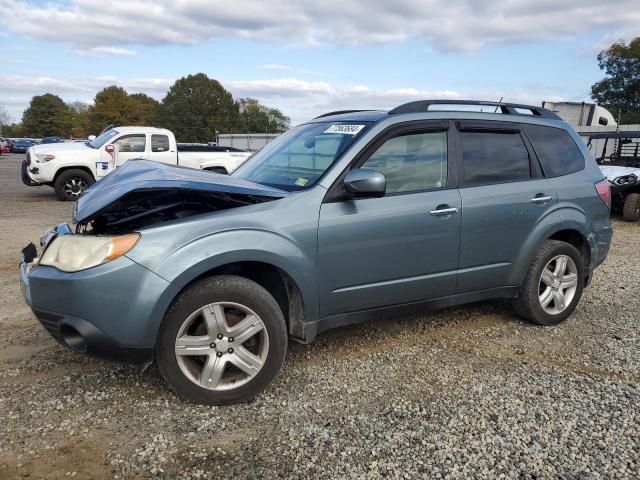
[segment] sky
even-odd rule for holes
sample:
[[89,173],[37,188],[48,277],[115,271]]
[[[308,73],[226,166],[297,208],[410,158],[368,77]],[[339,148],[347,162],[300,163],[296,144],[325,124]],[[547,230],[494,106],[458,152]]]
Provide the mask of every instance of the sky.
[[67,101],[91,101],[98,90],[116,83],[131,93],[144,92],[160,101],[176,78],[202,72],[221,82],[236,97],[253,97],[290,115],[293,125],[331,110],[357,108],[389,109],[408,101],[432,98],[500,100],[537,104],[544,100],[589,101],[590,86],[604,75],[597,66],[597,52],[617,41],[626,41],[640,35],[640,0],[618,0],[614,5],[604,0],[371,0],[226,0],[124,1],[66,0],[60,1],[0,0],[0,106],[8,111],[12,121],[19,121],[32,96],[52,92]]

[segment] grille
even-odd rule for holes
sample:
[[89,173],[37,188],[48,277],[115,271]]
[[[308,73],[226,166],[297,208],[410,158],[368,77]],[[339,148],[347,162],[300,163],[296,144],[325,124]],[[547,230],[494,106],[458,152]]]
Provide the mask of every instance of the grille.
[[27,166],[30,166],[31,164],[31,159],[30,154],[31,153],[27,152],[26,157],[27,162]]

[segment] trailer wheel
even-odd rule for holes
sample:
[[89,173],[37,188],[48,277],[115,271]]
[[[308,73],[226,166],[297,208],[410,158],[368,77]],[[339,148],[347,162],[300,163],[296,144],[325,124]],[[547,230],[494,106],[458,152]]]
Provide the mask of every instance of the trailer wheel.
[[624,203],[623,210],[623,221],[635,222],[640,221],[640,193],[631,193],[626,196]]

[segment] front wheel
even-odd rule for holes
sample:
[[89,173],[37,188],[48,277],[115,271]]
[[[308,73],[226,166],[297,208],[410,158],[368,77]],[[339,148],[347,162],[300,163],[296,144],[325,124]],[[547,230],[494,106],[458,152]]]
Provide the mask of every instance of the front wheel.
[[174,391],[183,398],[196,403],[212,405],[232,404],[249,400],[266,387],[275,376],[282,366],[287,351],[287,333],[284,317],[276,301],[263,287],[246,278],[226,275],[202,279],[186,289],[170,307],[161,326],[156,345],[156,357],[160,374]]
[[84,193],[94,182],[94,178],[86,171],[79,169],[70,169],[64,171],[58,175],[54,182],[54,189],[59,200],[64,201],[74,201],[81,197]]
[[514,308],[520,316],[534,323],[542,325],[555,325],[563,321],[573,313],[581,297],[584,285],[584,261],[579,251],[571,244],[555,240],[547,240],[533,260],[520,291],[519,295],[514,302]]

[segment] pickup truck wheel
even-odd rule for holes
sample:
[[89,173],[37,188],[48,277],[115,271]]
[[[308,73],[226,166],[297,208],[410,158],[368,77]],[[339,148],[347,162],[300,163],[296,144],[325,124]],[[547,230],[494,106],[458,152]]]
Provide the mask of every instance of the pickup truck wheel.
[[555,325],[563,321],[573,313],[581,297],[584,285],[584,261],[579,251],[571,244],[555,240],[548,240],[543,245],[532,262],[518,296],[514,301],[514,310],[523,318],[537,324],[546,326]]
[[624,202],[623,211],[623,221],[635,222],[640,221],[640,193],[629,193],[626,197]]
[[161,325],[156,345],[156,355],[159,372],[172,389],[182,398],[196,403],[212,405],[232,404],[250,400],[270,383],[282,366],[287,351],[287,332],[284,317],[276,301],[263,287],[252,281],[238,276],[222,275],[203,279],[187,288],[171,305]]
[[81,197],[89,186],[90,186],[94,183],[94,179],[90,174],[83,170],[77,169],[70,169],[64,171],[58,175],[54,182],[54,189],[59,200],[64,201],[74,201]]

